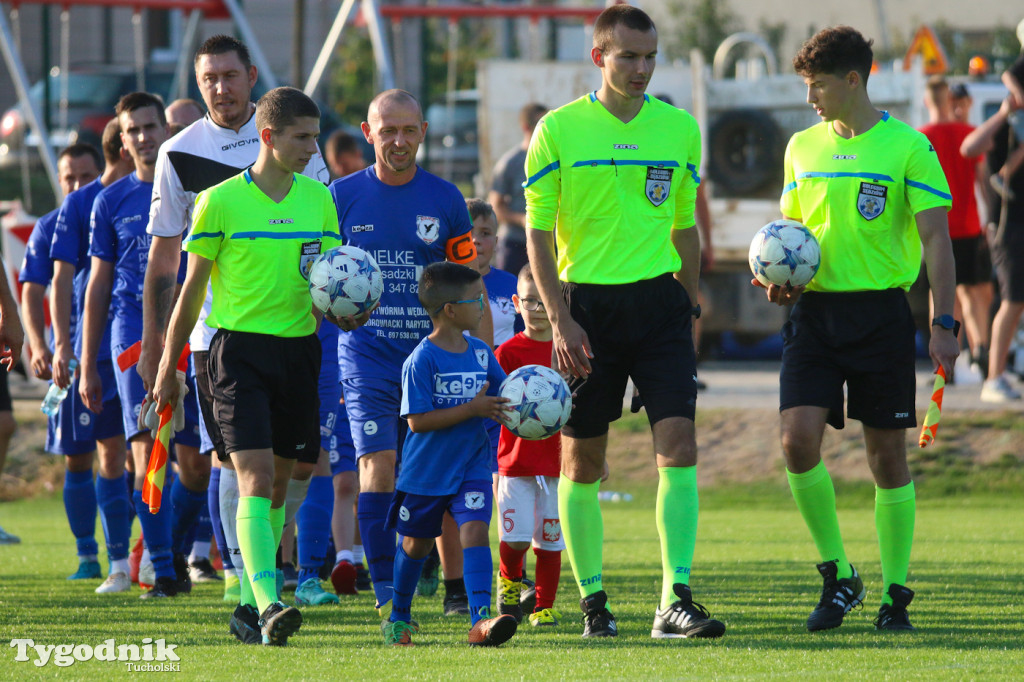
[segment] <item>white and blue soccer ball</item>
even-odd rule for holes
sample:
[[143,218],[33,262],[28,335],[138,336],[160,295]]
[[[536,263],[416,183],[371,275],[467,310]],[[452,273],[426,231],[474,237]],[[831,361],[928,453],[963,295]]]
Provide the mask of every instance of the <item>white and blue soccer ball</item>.
[[320,310],[337,318],[360,315],[373,307],[379,300],[383,292],[383,281],[380,268],[372,257],[363,250],[353,246],[339,246],[326,251],[317,258],[311,266],[308,279],[310,292],[314,305]]
[[749,265],[754,276],[762,285],[797,286],[806,285],[815,276],[820,264],[820,246],[814,235],[802,224],[794,220],[782,219],[769,223],[761,228],[753,238],[749,251]]
[[542,440],[558,432],[569,418],[572,407],[571,390],[563,378],[553,369],[540,365],[526,365],[513,371],[501,384],[499,394],[507,400],[504,425],[517,436],[526,440]]

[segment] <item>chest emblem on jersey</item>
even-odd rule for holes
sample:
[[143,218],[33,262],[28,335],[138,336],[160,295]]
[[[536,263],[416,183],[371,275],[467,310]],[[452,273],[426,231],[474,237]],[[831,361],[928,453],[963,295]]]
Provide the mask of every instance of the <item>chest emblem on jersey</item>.
[[658,207],[668,199],[670,192],[673,169],[648,167],[646,176],[645,195],[654,206]]
[[502,315],[509,315],[514,314],[514,307],[510,298],[504,297],[498,297],[491,300],[498,305],[499,310]]
[[429,216],[417,215],[416,220],[416,235],[426,244],[431,244],[435,242],[440,235],[440,222],[438,218]]
[[860,185],[860,189],[857,199],[857,208],[859,212],[865,219],[870,221],[881,215],[885,207],[888,187],[881,185],[863,182]]
[[314,262],[320,254],[321,245],[320,240],[309,241],[302,243],[300,254],[299,271],[303,278],[308,280],[310,271]]
[[475,352],[476,358],[481,367],[486,370],[488,366],[488,352],[484,349],[477,349]]

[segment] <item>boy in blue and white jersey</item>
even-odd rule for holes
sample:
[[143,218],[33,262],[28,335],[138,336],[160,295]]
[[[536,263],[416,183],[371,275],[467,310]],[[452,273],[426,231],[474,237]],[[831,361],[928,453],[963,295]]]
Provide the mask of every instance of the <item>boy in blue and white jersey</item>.
[[496,394],[505,374],[487,343],[462,334],[477,329],[484,315],[485,297],[481,276],[475,269],[452,263],[436,263],[425,268],[419,282],[419,301],[431,317],[433,331],[422,340],[402,366],[402,416],[408,420],[410,432],[403,447],[403,460],[386,522],[404,538],[395,555],[393,582],[394,593],[390,617],[381,624],[385,645],[411,645],[411,604],[423,563],[441,532],[446,510],[459,526],[472,627],[469,633],[470,645],[496,646],[513,636],[518,624],[510,614],[490,618],[492,559],[487,539],[492,507],[490,447],[484,422],[502,417],[505,400]]
[[[147,393],[135,367],[114,370],[113,382],[101,376],[98,367],[104,360],[110,363],[142,338],[142,289],[151,238],[146,232],[158,148],[169,136],[161,100],[150,93],[138,92],[123,96],[116,107],[125,147],[135,162],[136,171],[100,191],[92,205],[90,255],[92,263],[83,316],[82,349],[82,375],[79,388],[82,399],[91,410],[100,411],[103,393],[114,387],[120,398],[123,428],[131,448],[136,473],[135,504],[157,578],[155,588],[144,596],[148,598],[170,596],[189,587],[178,583],[171,553],[183,555],[187,532],[205,498],[205,490],[189,491],[177,477],[171,485],[169,499],[155,516],[141,500],[141,489],[154,439],[140,418]],[[124,556],[113,556],[110,581],[126,588],[131,585],[127,577],[128,523],[107,526],[108,536],[117,536],[116,546],[124,545]],[[175,447],[196,449],[199,445],[196,402],[186,400],[187,409],[182,412],[175,437]],[[105,356],[100,339],[105,333],[108,310],[114,315],[110,330],[110,345]],[[183,281],[184,267],[180,268],[179,279]],[[187,575],[187,566],[178,571]]]

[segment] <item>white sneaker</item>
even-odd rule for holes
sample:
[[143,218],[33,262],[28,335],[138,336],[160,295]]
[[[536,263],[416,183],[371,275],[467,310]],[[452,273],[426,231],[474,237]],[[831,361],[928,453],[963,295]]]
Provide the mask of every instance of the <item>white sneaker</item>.
[[1004,403],[1021,399],[1021,394],[1012,387],[1006,377],[1002,375],[994,379],[985,381],[982,389],[980,398],[982,402],[999,403]]
[[94,590],[98,594],[128,592],[131,587],[131,581],[128,575],[122,572],[111,573],[104,582]]

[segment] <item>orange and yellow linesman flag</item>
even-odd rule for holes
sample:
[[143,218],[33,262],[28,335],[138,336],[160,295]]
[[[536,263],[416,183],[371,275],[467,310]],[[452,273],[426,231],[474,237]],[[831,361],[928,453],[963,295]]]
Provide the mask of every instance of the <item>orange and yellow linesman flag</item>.
[[159,426],[154,444],[151,453],[142,491],[142,500],[147,503],[152,514],[157,514],[161,507],[163,486],[165,481],[168,458],[169,444],[172,429],[171,422],[174,408],[168,403],[159,414]]
[[[166,470],[172,426],[173,406],[168,404],[159,415],[159,426],[147,469],[142,492],[142,500],[148,504],[152,514],[158,513],[161,507],[162,491],[166,476]],[[122,372],[126,371],[138,362],[141,350],[141,342],[137,342],[117,356],[118,367]],[[177,369],[185,372],[187,368],[190,346],[186,344],[177,362]]]
[[933,391],[922,429],[919,441],[919,447],[924,448],[935,440],[937,430],[941,417],[941,412],[944,389],[946,378],[945,371],[940,364],[936,373],[934,384]]

